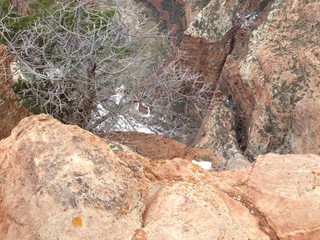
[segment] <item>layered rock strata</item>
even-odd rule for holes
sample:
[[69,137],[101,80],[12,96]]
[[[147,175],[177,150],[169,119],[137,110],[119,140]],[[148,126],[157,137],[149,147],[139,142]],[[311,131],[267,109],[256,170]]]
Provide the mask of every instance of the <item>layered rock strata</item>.
[[[270,152],[281,153],[312,153],[319,154],[320,138],[320,128],[318,116],[319,104],[319,81],[320,61],[319,42],[318,19],[314,17],[319,15],[319,1],[288,1],[284,0],[270,1],[212,1],[194,18],[190,24],[181,43],[181,49],[189,53],[189,58],[185,63],[202,74],[205,80],[212,84],[213,88],[220,97],[212,100],[211,108],[197,137],[195,145],[213,150],[220,145],[220,154],[228,155],[224,149],[237,149],[238,153],[244,152],[249,159],[254,160],[258,155]],[[231,137],[235,133],[236,138],[229,141],[221,140],[218,129],[227,124],[222,124],[215,128],[207,127],[229,120],[226,115],[234,116],[232,126],[224,129]],[[227,108],[228,114],[221,114],[221,103]],[[208,144],[207,135],[212,141]],[[217,120],[220,115],[221,119]]]

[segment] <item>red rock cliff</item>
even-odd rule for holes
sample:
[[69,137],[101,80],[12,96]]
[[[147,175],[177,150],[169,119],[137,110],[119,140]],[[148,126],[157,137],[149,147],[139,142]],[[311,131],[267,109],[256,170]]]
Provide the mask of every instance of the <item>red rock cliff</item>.
[[[320,119],[318,113],[320,106],[319,89],[320,55],[319,42],[318,19],[312,16],[319,16],[319,3],[315,1],[292,1],[279,0],[275,1],[213,1],[197,15],[186,31],[180,48],[189,53],[190,57],[186,64],[192,66],[194,70],[202,73],[206,81],[213,83],[216,90],[222,93],[222,98],[212,100],[212,106],[222,105],[228,109],[234,120],[231,128],[223,130],[231,134],[235,133],[238,150],[244,151],[247,156],[254,158],[259,154],[270,152],[285,153],[313,153],[320,154]],[[207,127],[210,121],[217,125],[227,119],[217,119],[217,115],[213,115],[214,109],[209,112],[199,133],[195,144],[214,150],[219,146],[220,151],[228,151],[226,144],[221,142],[221,132]]]

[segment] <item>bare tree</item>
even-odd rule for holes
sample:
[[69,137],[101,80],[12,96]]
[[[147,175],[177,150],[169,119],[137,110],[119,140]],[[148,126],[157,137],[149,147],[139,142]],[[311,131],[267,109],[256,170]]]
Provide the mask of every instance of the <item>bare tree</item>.
[[149,129],[155,132],[165,132],[174,129],[181,129],[186,123],[191,114],[199,117],[198,113],[208,105],[207,97],[210,87],[202,82],[200,76],[179,65],[180,55],[174,56],[176,60],[168,63],[164,61],[156,62],[146,54],[142,40],[148,38],[168,38],[154,29],[145,31],[143,27],[147,20],[141,12],[140,7],[135,5],[130,1],[117,0],[106,9],[102,10],[99,6],[91,4],[84,0],[56,1],[52,9],[44,12],[25,29],[12,33],[12,29],[1,22],[1,37],[5,39],[18,66],[26,79],[28,97],[32,99],[32,105],[41,107],[41,111],[46,112],[68,124],[76,124],[85,129],[95,132],[99,131],[106,132],[123,128],[132,130],[136,129],[139,122],[148,116],[147,125],[157,126]]

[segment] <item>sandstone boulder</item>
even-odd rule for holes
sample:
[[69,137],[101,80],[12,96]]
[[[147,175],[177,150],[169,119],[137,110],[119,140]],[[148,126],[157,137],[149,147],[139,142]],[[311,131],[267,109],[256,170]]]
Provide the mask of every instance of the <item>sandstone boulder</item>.
[[142,156],[115,142],[108,142],[75,126],[67,126],[46,115],[38,115],[23,119],[8,138],[0,141],[0,239],[164,239],[318,239],[320,226],[319,219],[319,209],[320,157],[315,155],[268,155],[259,157],[253,165],[244,169],[221,172],[207,171],[194,164],[190,160],[181,158],[153,160]]
[[259,156],[255,163],[249,168],[242,170],[222,172],[219,179],[223,181],[219,183],[220,189],[247,208],[257,220],[259,218],[259,225],[261,230],[268,233],[274,239],[319,239],[320,235],[319,220],[320,174],[320,157],[317,155],[284,155],[268,154],[263,156]]
[[206,149],[200,148],[191,148],[184,144],[176,141],[172,139],[156,135],[139,132],[114,132],[108,135],[108,139],[122,144],[129,147],[133,151],[143,156],[153,160],[168,159],[181,158],[191,160],[203,161],[207,161],[212,163],[212,168],[216,170],[223,170],[228,163],[226,159],[215,153]]

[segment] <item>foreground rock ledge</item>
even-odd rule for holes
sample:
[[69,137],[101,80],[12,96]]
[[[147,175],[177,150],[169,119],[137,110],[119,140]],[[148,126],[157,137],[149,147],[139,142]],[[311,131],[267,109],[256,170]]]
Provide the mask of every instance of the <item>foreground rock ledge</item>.
[[320,157],[315,155],[277,155],[271,154],[260,156],[252,166],[241,170],[235,170],[218,173],[201,169],[188,160],[177,158],[170,160],[154,160],[143,157],[119,145],[116,151],[112,151],[105,140],[99,138],[75,126],[66,126],[46,115],[24,118],[8,138],[0,141],[0,199],[0,233],[1,239],[174,239],[319,239],[320,233],[319,211]]

